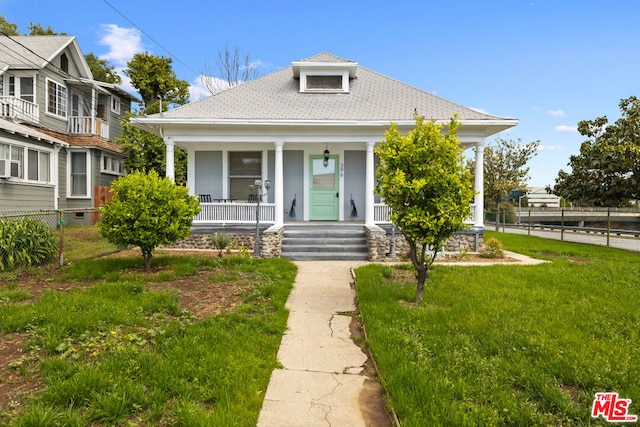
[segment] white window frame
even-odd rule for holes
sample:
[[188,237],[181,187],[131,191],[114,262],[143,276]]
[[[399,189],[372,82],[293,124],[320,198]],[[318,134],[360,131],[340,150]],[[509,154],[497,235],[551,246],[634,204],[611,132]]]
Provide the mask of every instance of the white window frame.
[[[125,159],[119,157],[113,156],[103,152],[100,159],[100,172],[102,173],[120,176],[124,176],[124,168],[123,164]],[[106,167],[104,166],[106,161]]]
[[[0,144],[4,145],[8,149],[0,151],[0,159],[19,160],[20,164],[19,171],[20,173],[17,179],[24,183],[43,184],[49,185],[54,184],[53,173],[54,151],[46,148],[31,144],[18,143],[4,139],[0,140]],[[38,158],[38,178],[34,180],[29,179],[29,151],[33,151],[37,152]],[[47,154],[49,158],[48,163],[48,171],[49,175],[48,179],[42,179],[42,159],[41,154],[43,153]],[[21,151],[22,155],[20,159],[16,159],[12,154],[13,151]]]
[[120,98],[113,95],[111,95],[111,108],[112,112],[119,114],[120,114],[121,110],[121,103]]
[[[45,113],[50,116],[66,120],[68,115],[68,107],[69,93],[68,89],[65,85],[58,82],[52,79],[46,78],[45,84],[46,102],[46,106]],[[50,100],[50,83],[52,83],[55,85],[55,89],[56,105],[55,112],[51,112],[50,109],[51,105]],[[60,94],[64,94],[63,99],[58,99]],[[61,109],[57,108],[61,106]]]
[[[67,155],[67,198],[74,199],[86,199],[91,197],[91,154],[89,150],[68,150]],[[86,181],[85,185],[86,189],[86,194],[73,194],[72,179],[72,154],[76,154],[78,153],[84,153],[86,156]]]
[[[304,70],[300,72],[300,93],[349,93],[349,70]],[[341,88],[308,88],[307,81],[307,76],[342,76],[342,84]]]

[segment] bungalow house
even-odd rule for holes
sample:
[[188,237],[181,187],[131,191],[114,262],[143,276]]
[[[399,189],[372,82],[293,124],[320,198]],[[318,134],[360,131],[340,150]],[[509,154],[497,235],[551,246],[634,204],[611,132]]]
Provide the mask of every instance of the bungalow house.
[[[112,180],[123,174],[123,155],[118,145],[112,142],[122,133],[119,118],[128,111],[135,98],[115,85],[93,80],[92,74],[75,38],[71,36],[2,36],[0,40],[0,212],[56,209],[89,208],[99,204],[99,196]],[[83,220],[84,214],[78,214],[78,221]]]
[[[167,176],[173,177],[174,147],[183,147],[188,153],[187,186],[192,194],[200,195],[202,212],[193,220],[194,232],[219,230],[232,225],[254,224],[258,213],[261,225],[267,226],[260,243],[269,256],[287,255],[286,244],[301,224],[327,232],[348,224],[365,233],[369,247],[363,258],[377,259],[384,255],[388,242],[383,226],[390,230],[387,206],[374,195],[376,161],[373,148],[382,140],[390,122],[395,122],[402,133],[415,127],[414,112],[446,124],[456,113],[461,123],[458,136],[464,148],[475,148],[475,201],[469,221],[476,238],[483,232],[483,151],[485,138],[516,125],[517,120],[492,116],[451,102],[360,66],[357,62],[342,59],[328,53],[322,53],[307,59],[292,62],[289,67],[167,112],[133,120],[133,124],[162,136],[166,144]],[[260,196],[250,186],[259,182],[271,182],[270,190],[262,188]],[[302,246],[320,247],[320,243],[310,244],[310,236],[302,234]],[[331,249],[334,253],[346,245],[343,240]],[[256,197],[260,197],[260,210],[256,206]]]

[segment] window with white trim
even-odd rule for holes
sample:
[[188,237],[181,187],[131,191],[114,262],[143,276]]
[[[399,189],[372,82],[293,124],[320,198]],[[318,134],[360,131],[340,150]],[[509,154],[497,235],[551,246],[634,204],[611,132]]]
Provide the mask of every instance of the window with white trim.
[[0,143],[0,159],[16,160],[20,162],[19,174],[19,178],[29,181],[43,183],[51,183],[52,151],[33,146],[23,146],[14,144]]
[[101,172],[104,173],[118,175],[124,175],[123,159],[108,155],[109,154],[102,153],[101,158]]
[[111,107],[112,111],[118,114],[120,114],[121,108],[121,103],[119,98],[115,96],[112,95],[111,98]]
[[88,197],[89,181],[89,153],[84,151],[80,152],[71,151],[69,156],[70,168],[70,174],[69,197]]
[[249,185],[253,185],[256,179],[261,179],[262,169],[262,152],[257,151],[255,152],[229,152],[229,198],[235,200],[248,200],[250,192]]
[[47,112],[58,116],[64,118],[67,116],[67,88],[64,86],[52,80],[47,79]]

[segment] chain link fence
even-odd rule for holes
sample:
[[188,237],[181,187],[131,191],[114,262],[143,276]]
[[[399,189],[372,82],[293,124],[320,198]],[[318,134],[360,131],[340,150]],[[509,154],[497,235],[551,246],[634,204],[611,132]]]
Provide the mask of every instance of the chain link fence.
[[[83,259],[92,258],[117,252],[118,248],[100,236],[98,227],[99,215],[98,208],[84,208],[78,209],[0,212],[0,225],[9,222],[28,220],[37,220],[46,226],[56,238],[58,245],[58,255],[55,260],[60,266]],[[0,241],[0,266],[10,265],[8,258],[12,256],[11,252],[19,249],[14,246],[9,250],[3,247]],[[26,248],[29,242],[22,242]]]

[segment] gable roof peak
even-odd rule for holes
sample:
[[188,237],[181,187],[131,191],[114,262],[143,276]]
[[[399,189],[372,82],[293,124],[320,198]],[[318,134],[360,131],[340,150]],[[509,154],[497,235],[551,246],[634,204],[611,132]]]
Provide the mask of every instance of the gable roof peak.
[[343,59],[325,51],[325,52],[320,53],[308,58],[296,62],[322,62],[341,63],[345,63],[347,64],[352,63],[356,63],[356,61]]

